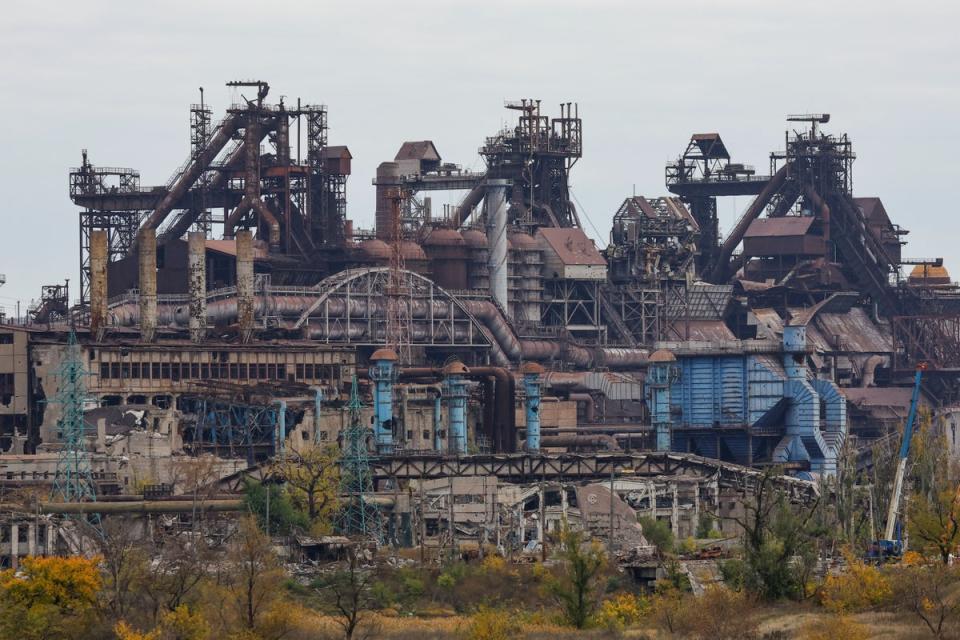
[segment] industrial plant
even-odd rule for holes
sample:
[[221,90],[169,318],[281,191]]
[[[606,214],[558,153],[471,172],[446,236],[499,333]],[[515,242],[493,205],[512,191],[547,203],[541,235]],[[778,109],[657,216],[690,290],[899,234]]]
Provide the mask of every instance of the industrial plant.
[[[960,401],[960,291],[938,258],[911,255],[904,212],[886,211],[880,195],[854,191],[854,142],[823,114],[788,115],[786,135],[770,130],[771,145],[785,143],[757,168],[736,158],[718,132],[695,133],[670,148],[663,192],[623,197],[606,239],[589,238],[569,187],[589,134],[589,115],[572,102],[549,108],[534,98],[508,102],[505,129],[475,132],[484,169],[473,171],[441,155],[443,140],[397,140],[394,158],[362,159],[377,169],[373,185],[350,183],[353,158],[345,140],[328,140],[328,106],[279,97],[264,80],[227,83],[242,99],[219,113],[204,99],[190,106],[187,157],[163,185],[143,185],[137,169],[101,165],[93,140],[66,181],[79,229],[79,278],[46,286],[27,316],[0,324],[0,491],[32,489],[50,496],[31,513],[0,514],[0,558],[6,567],[33,553],[76,553],[82,541],[71,514],[137,514],[145,526],[182,527],[197,515],[196,500],[185,499],[184,462],[205,460],[210,512],[238,511],[244,479],[268,482],[276,463],[315,446],[336,447],[340,457],[340,536],[403,548],[490,544],[517,553],[542,551],[549,535],[569,523],[607,540],[624,565],[642,577],[646,542],[637,515],[667,522],[676,537],[695,535],[705,513],[718,531],[734,532],[746,498],[767,474],[797,502],[812,501],[844,465],[870,466],[882,443],[898,448],[905,419],[920,406],[956,455]],[[354,225],[348,195],[368,188],[376,192],[375,228]],[[728,234],[719,233],[718,201],[737,195],[751,201]],[[458,206],[433,207],[431,192],[454,192]]]

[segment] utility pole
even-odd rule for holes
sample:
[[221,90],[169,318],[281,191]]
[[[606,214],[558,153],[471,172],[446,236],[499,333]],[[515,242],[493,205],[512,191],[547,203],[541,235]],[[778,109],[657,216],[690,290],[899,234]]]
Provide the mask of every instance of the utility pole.
[[611,466],[610,479],[610,484],[609,491],[610,489],[609,512],[609,549],[612,556],[614,549],[614,488],[615,468]]

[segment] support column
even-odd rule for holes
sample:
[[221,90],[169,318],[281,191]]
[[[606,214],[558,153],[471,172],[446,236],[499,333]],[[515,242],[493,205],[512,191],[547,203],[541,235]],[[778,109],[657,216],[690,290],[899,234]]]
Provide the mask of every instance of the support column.
[[188,237],[188,280],[189,302],[189,325],[191,340],[195,343],[202,342],[206,336],[207,320],[206,279],[206,235],[202,232],[189,232]]
[[438,390],[435,395],[433,421],[434,431],[434,450],[438,452],[442,451],[442,441],[440,435],[442,427],[441,417],[442,413],[442,395]]
[[138,245],[139,259],[140,318],[141,338],[144,342],[152,342],[155,336],[157,321],[157,288],[156,233],[154,229],[148,228],[142,228],[139,233]]
[[10,538],[11,560],[11,567],[15,569],[19,567],[19,525],[15,524],[10,524]]
[[90,234],[90,331],[98,340],[107,323],[108,279],[108,235],[106,230],[93,230]]
[[277,433],[276,432],[277,448],[277,452],[282,458],[285,454],[286,435],[286,410],[287,406],[285,400],[278,400]]
[[484,205],[486,213],[486,227],[488,243],[488,259],[491,294],[505,313],[509,313],[508,287],[508,266],[507,209],[506,192],[510,182],[502,179],[490,179],[487,183]]
[[252,235],[250,229],[237,231],[235,240],[236,246],[236,280],[238,312],[238,324],[243,342],[248,342],[252,336],[254,325],[254,275]]
[[32,556],[36,555],[36,534],[37,536],[36,526],[33,524],[28,524],[28,555]]

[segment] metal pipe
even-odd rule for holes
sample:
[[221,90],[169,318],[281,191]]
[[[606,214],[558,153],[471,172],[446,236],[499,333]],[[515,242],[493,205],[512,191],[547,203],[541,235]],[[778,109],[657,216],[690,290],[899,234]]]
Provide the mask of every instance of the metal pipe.
[[762,212],[776,192],[782,187],[787,177],[789,164],[784,164],[771,178],[764,187],[760,194],[756,197],[721,246],[716,261],[706,279],[712,282],[721,282],[725,280],[728,273],[730,257],[743,238],[750,225]]
[[173,184],[167,194],[160,202],[152,213],[142,224],[142,228],[156,230],[163,222],[172,210],[177,202],[198,179],[228,142],[239,127],[239,114],[230,114],[222,122],[204,147],[184,172]]
[[157,323],[157,287],[156,272],[157,268],[156,253],[156,233],[154,229],[149,227],[140,229],[138,241],[139,261],[140,319],[141,337],[144,342],[150,342],[154,340]]
[[508,247],[507,228],[507,211],[506,192],[510,181],[501,179],[487,180],[484,207],[485,205],[488,245],[489,249],[488,258],[488,264],[490,272],[490,287],[491,295],[505,313],[510,314],[508,294],[508,276],[507,251]]
[[232,500],[202,500],[197,502],[177,500],[120,502],[83,502],[61,503],[44,502],[40,504],[40,514],[81,514],[96,513],[105,514],[138,513],[146,514],[155,513],[185,513],[197,511],[206,512],[217,512],[242,511],[246,509],[244,501],[239,499]]
[[458,229],[467,222],[476,207],[484,197],[486,189],[486,184],[482,182],[469,191],[456,209],[453,215],[452,221],[454,229]]
[[456,455],[463,455],[467,453],[467,438],[466,409],[468,394],[465,376],[471,372],[460,361],[454,361],[443,368],[445,394],[447,398],[448,407],[449,441],[450,452]]
[[206,235],[202,232],[190,232],[188,236],[188,287],[190,299],[189,304],[189,325],[191,340],[195,343],[202,342],[206,336],[207,322],[206,261]]
[[526,440],[526,451],[531,452],[539,452],[541,444],[540,423],[540,410],[541,392],[540,377],[544,370],[541,366],[535,363],[526,363],[522,369],[525,394]]
[[90,328],[93,335],[98,337],[106,326],[107,320],[108,282],[108,236],[106,230],[93,230],[90,234]]
[[374,433],[378,453],[388,455],[393,452],[393,429],[394,425],[393,404],[393,386],[396,374],[395,365],[398,358],[396,353],[392,349],[385,348],[378,350],[371,355],[371,366],[369,370],[370,379],[374,381],[375,386],[374,397]]
[[277,450],[282,458],[285,454],[286,429],[286,408],[287,410],[286,400],[282,399],[277,401],[278,407],[277,432]]

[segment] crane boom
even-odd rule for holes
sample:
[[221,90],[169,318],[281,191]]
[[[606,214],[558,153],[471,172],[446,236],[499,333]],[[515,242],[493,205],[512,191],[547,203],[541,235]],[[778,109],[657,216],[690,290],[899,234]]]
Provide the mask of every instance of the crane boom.
[[923,366],[919,366],[915,374],[914,383],[909,410],[901,444],[893,489],[888,510],[884,539],[890,541],[895,539],[897,516],[900,507],[903,484],[917,409]]

